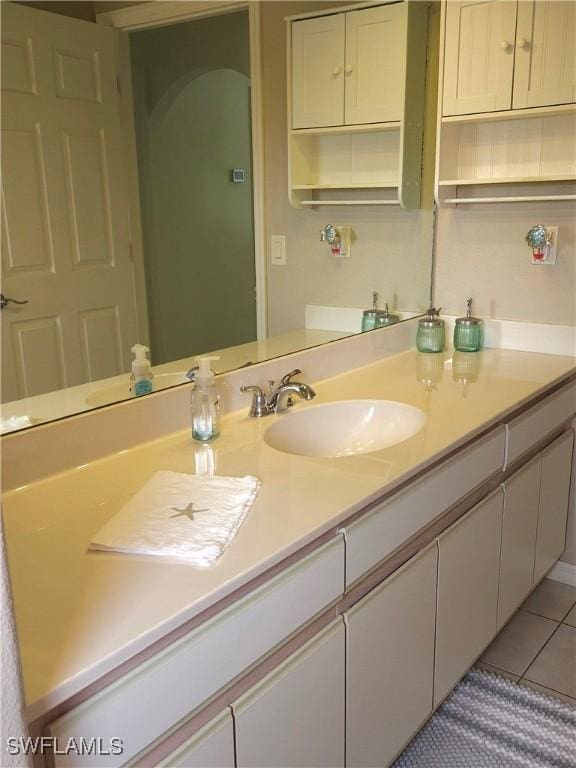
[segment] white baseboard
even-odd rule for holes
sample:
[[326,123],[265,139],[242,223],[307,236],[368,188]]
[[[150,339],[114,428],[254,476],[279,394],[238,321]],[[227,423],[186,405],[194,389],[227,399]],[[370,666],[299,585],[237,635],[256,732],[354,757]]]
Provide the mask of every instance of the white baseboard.
[[576,565],[561,561],[558,561],[553,567],[547,575],[547,578],[576,587]]

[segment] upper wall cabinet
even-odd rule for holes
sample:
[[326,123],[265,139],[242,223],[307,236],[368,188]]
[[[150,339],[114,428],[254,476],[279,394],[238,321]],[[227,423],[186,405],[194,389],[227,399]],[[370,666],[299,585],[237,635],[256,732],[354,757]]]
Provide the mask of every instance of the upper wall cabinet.
[[573,103],[576,97],[575,40],[576,5],[573,1],[523,0],[518,3],[512,0],[452,0],[447,3],[443,115],[457,115]]
[[403,4],[390,5],[294,22],[292,30],[293,71],[292,105],[292,127],[296,129],[397,121],[401,121],[403,109],[404,76],[397,72],[398,62],[403,60],[406,41],[407,6]]
[[569,0],[443,0],[442,71],[436,173],[436,199],[441,204],[541,201],[542,200],[575,200],[576,162],[576,71],[575,52],[576,2]]
[[289,196],[294,207],[353,204],[401,205],[407,208],[419,208],[422,147],[428,3],[405,0],[386,4],[365,3],[341,13],[334,11],[288,18],[289,82],[288,102]]

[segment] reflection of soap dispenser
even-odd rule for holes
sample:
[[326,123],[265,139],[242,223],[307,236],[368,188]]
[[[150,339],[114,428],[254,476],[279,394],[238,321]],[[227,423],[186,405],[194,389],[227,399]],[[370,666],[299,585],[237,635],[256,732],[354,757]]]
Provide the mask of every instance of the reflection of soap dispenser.
[[132,347],[132,353],[134,357],[132,364],[132,372],[130,380],[130,389],[134,396],[139,396],[151,393],[153,390],[153,375],[150,362],[147,356],[149,349],[143,345],[137,344]]
[[192,435],[194,439],[204,442],[210,441],[219,435],[220,429],[219,399],[215,384],[215,375],[210,366],[210,361],[219,359],[218,356],[197,357],[199,365],[195,378],[195,385],[191,395]]

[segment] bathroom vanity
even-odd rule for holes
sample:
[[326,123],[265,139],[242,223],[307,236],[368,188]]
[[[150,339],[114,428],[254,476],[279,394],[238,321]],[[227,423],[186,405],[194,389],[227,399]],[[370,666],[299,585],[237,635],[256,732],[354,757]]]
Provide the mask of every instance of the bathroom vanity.
[[[2,500],[31,731],[51,734],[61,749],[73,739],[122,740],[122,755],[54,754],[53,765],[280,766],[365,766],[389,764],[470,667],[516,609],[558,559],[564,547],[576,406],[574,358],[489,349],[474,356],[475,377],[464,387],[450,355],[426,356],[411,350],[314,384],[318,399],[312,404],[297,403],[292,414],[249,419],[248,406],[223,418],[222,436],[210,447],[192,443],[188,429],[7,492]],[[235,540],[214,568],[199,570],[178,562],[85,551],[91,536],[159,469],[232,475],[255,474],[262,482],[261,492]],[[316,458],[277,451],[264,441],[266,428],[320,402],[383,398],[418,407],[427,415],[424,426],[411,438],[381,451],[337,458]],[[430,364],[436,367],[436,384],[430,384]]]

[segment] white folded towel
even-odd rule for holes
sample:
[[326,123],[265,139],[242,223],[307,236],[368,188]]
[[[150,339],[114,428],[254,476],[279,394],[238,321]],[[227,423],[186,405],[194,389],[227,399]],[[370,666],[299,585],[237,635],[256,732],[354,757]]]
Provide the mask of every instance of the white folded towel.
[[89,549],[178,558],[199,567],[208,567],[214,564],[234,538],[254,501],[261,483],[256,477],[225,477],[182,474],[170,471],[158,471],[143,487],[91,540]]

